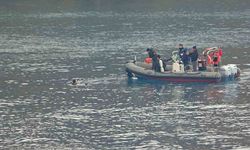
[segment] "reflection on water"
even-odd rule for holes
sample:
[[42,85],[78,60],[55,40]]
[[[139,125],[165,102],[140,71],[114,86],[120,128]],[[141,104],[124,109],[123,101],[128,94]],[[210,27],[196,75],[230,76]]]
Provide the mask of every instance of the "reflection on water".
[[[196,0],[191,0],[187,3],[172,0],[168,1],[161,0],[151,1],[147,0],[143,3],[139,1],[78,1],[72,0],[60,1],[24,2],[14,1],[0,1],[0,126],[0,149],[126,149],[249,149],[250,129],[250,107],[249,100],[250,76],[249,60],[250,4],[248,0],[242,0],[238,1],[228,0],[200,2]],[[188,84],[154,83],[146,81],[127,79],[124,69],[125,62],[137,55],[138,61],[144,57],[143,53],[147,47],[156,47],[163,57],[167,57],[179,42],[183,42],[185,46],[190,47],[196,44],[200,50],[205,47],[222,45],[224,49],[223,63],[238,63],[243,72],[240,80],[225,83],[211,84]],[[71,85],[72,79],[78,79],[78,85]]]
[[187,83],[183,84],[165,83],[154,83],[150,81],[150,82],[143,80],[134,80],[128,79],[128,85],[132,87],[137,86],[139,87],[147,85],[153,86],[153,89],[150,89],[157,95],[161,97],[166,97],[170,98],[174,100],[180,100],[184,99],[190,101],[199,100],[200,98],[203,102],[208,101],[212,100],[210,101],[216,100],[223,101],[224,99],[229,102],[230,101],[234,101],[238,100],[240,90],[239,86],[238,81],[232,81],[225,83],[211,84],[195,83],[197,84]]

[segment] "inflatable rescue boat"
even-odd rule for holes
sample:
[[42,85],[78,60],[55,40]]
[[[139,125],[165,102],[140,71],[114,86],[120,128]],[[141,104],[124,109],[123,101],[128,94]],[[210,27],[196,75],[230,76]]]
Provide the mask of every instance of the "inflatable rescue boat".
[[[212,64],[207,64],[207,59],[202,59],[204,60],[199,59],[198,64],[198,70],[200,71],[195,71],[195,72],[188,70],[184,69],[184,65],[182,64],[178,58],[178,52],[174,51],[172,57],[172,65],[167,65],[164,67],[166,71],[162,72],[157,72],[153,70],[152,69],[152,63],[150,62],[139,62],[135,60],[127,62],[125,66],[128,77],[137,77],[138,79],[153,80],[171,82],[176,82],[180,83],[187,82],[196,82],[213,83],[230,80],[234,80],[238,78],[240,75],[240,70],[237,66],[236,64],[231,64],[220,66],[216,66],[216,67]],[[215,51],[219,49],[217,48],[213,48],[210,50],[206,49],[202,56],[207,56],[209,60],[212,56],[210,53]],[[217,58],[216,61],[218,60]]]

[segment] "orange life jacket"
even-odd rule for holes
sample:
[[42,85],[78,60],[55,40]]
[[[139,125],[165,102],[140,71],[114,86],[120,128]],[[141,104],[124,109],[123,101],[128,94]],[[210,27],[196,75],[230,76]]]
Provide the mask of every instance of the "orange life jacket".
[[144,62],[148,64],[151,63],[152,63],[152,58],[148,57],[146,58],[145,58]]

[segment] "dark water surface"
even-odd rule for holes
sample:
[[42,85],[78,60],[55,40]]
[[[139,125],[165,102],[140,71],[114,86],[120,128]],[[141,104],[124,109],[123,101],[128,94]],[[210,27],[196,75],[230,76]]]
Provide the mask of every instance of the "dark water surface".
[[[47,0],[37,1],[29,0],[23,1],[13,0],[0,2],[0,149],[144,149],[250,149],[250,50],[250,0],[244,0],[188,0],[182,1],[168,0],[104,0],[85,0],[81,1],[73,0]],[[232,82],[213,84],[156,84],[133,80],[128,80],[124,71],[124,63],[136,55],[139,60],[146,56],[142,54],[147,47],[157,47],[162,56],[167,57],[180,41],[188,47],[195,45],[200,49],[219,45],[224,47],[224,63],[237,63],[242,71],[241,80]],[[73,77],[81,80],[80,85],[74,86],[69,84]]]

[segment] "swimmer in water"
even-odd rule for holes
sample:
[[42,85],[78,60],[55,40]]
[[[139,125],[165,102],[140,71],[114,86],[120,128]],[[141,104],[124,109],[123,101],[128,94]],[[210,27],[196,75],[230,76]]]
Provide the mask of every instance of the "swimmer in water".
[[77,85],[77,80],[75,79],[72,80],[72,85]]

